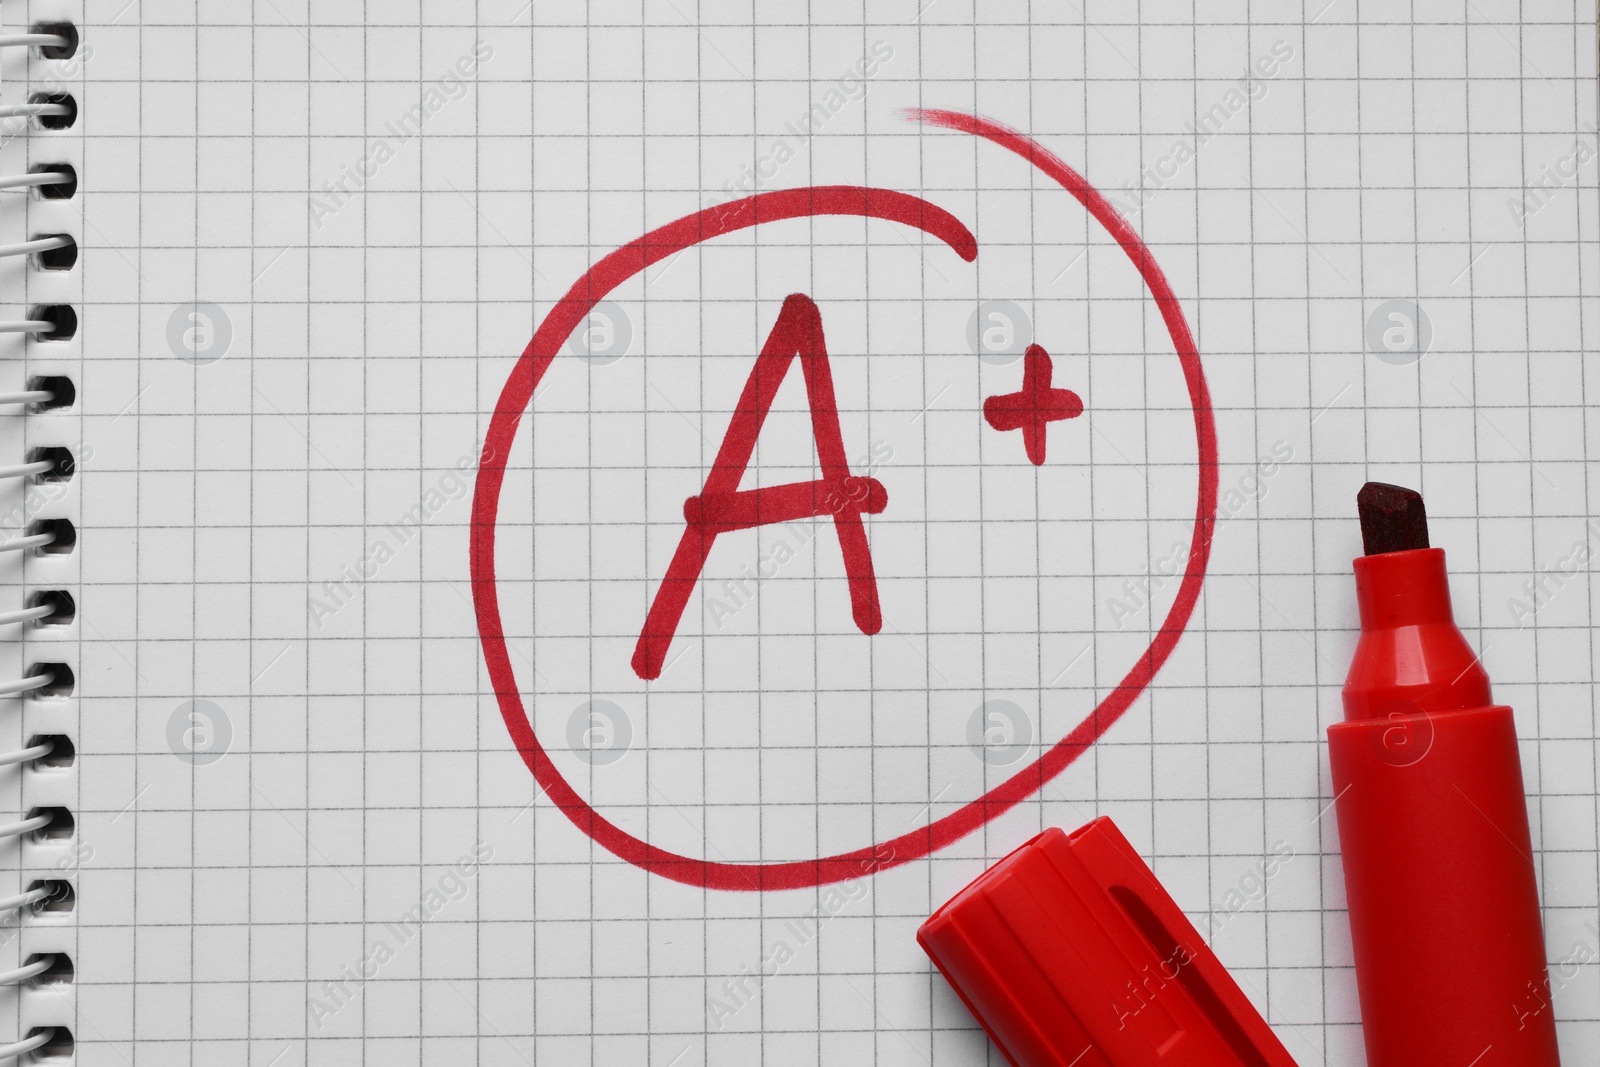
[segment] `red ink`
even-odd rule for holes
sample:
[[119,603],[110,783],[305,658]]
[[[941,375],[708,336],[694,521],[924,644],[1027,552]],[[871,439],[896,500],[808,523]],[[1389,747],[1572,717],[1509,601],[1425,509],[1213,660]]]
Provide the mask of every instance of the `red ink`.
[[510,737],[546,795],[580,831],[621,859],[648,872],[689,885],[726,890],[757,891],[813,887],[852,879],[920,859],[958,840],[1035,794],[1081,755],[1120,718],[1170,656],[1194,611],[1203,581],[1215,520],[1218,478],[1217,440],[1211,402],[1196,347],[1173,290],[1139,237],[1110,204],[1068,165],[1028,137],[990,120],[948,111],[913,112],[913,119],[984,138],[1029,161],[1080,202],[1119,244],[1142,276],[1166,324],[1189,391],[1198,451],[1198,480],[1194,527],[1186,571],[1174,602],[1149,648],[1091,714],[1035,761],[992,790],[923,827],[853,851],[805,861],[743,864],[695,859],[655,847],[604,818],[575,791],[538,742],[522,700],[499,613],[494,561],[495,529],[506,460],[535,388],[567,337],[602,297],[642,269],[696,243],[767,221],[815,215],[855,215],[901,222],[938,237],[970,263],[977,255],[975,238],[953,215],[924,200],[888,190],[847,187],[807,188],[768,192],[690,215],[653,231],[603,258],[568,291],[541,323],[504,386],[491,421],[475,487],[471,557],[474,604],[486,665]]
[[1051,387],[1053,368],[1049,354],[1039,345],[1033,344],[1026,349],[1023,387],[1019,392],[988,397],[984,403],[985,418],[995,430],[1006,431],[1020,429],[1023,433],[1026,455],[1035,466],[1045,463],[1047,430],[1049,422],[1074,418],[1083,412],[1083,404],[1078,395],[1069,390]]
[[[684,501],[686,528],[647,616],[631,663],[636,673],[646,681],[660,676],[671,641],[718,534],[832,514],[841,547],[855,622],[864,634],[877,634],[882,622],[873,565],[861,514],[882,512],[887,502],[887,491],[876,479],[851,476],[844,448],[820,314],[808,296],[789,295],[750,373],[701,494]],[[822,479],[738,492],[765,418],[796,354],[801,359]]]

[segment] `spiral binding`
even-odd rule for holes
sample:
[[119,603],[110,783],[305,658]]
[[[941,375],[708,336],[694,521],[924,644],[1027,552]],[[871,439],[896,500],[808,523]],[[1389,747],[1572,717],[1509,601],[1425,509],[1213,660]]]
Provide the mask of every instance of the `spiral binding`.
[[[0,925],[11,927],[42,911],[71,909],[76,889],[65,879],[40,879],[20,893],[0,899]],[[77,612],[73,597],[63,589],[34,593],[22,607],[0,611],[0,627],[26,627],[70,622]],[[69,164],[32,167],[27,174],[0,176],[0,191],[31,192],[42,199],[71,199],[77,192],[78,176]],[[0,1062],[43,1057],[64,1060],[74,1054],[74,1039],[67,1025],[34,1026],[22,1040],[0,1046]],[[77,244],[70,235],[46,233],[0,247],[0,256],[30,256],[43,269],[70,269],[77,260]],[[60,481],[71,477],[75,462],[69,449],[54,447],[31,450],[24,462],[0,467],[0,480]],[[0,48],[25,46],[47,59],[70,59],[77,51],[78,31],[69,24],[50,24],[19,34],[0,34]],[[35,95],[26,103],[0,104],[0,119],[25,119],[48,128],[62,128],[76,121],[77,105],[67,94]],[[0,406],[23,406],[24,413],[71,405],[77,396],[74,384],[65,377],[30,379],[25,389],[0,393]],[[67,305],[34,309],[26,319],[0,322],[0,333],[21,333],[37,340],[63,340],[76,333],[77,314]],[[72,981],[74,965],[64,952],[30,954],[19,967],[0,972],[0,987]],[[64,663],[37,663],[21,678],[0,680],[0,698],[70,692],[73,674]],[[0,843],[32,835],[63,836],[74,828],[73,815],[63,807],[35,808],[17,821],[0,824]],[[50,519],[32,523],[27,532],[0,542],[0,552],[29,549],[70,550],[77,536],[68,519]],[[19,750],[0,754],[0,767],[65,765],[76,751],[65,736],[35,737]]]

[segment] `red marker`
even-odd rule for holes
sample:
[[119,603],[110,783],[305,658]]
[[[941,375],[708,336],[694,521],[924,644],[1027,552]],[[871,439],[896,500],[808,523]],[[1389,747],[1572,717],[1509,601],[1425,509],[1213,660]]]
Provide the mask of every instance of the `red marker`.
[[1345,721],[1328,728],[1329,747],[1368,1067],[1557,1067],[1559,1061],[1517,738],[1510,707],[1492,705],[1488,676],[1453,621],[1443,550],[1429,547],[1423,499],[1410,489],[1370,482],[1357,495],[1366,555],[1354,561],[1361,634],[1343,694]]

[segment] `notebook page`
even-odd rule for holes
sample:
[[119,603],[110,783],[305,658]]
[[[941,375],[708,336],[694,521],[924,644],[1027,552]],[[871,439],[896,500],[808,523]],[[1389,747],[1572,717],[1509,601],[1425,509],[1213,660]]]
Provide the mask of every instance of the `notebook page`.
[[1002,1060],[913,940],[931,910],[1040,829],[1113,816],[1301,1063],[1364,1063],[1323,737],[1354,642],[1354,491],[1370,477],[1420,487],[1451,565],[1457,613],[1519,725],[1554,987],[1564,1051],[1575,1059],[1599,1037],[1593,612],[1586,561],[1600,531],[1590,487],[1588,388],[1596,270],[1593,6],[1098,4],[657,4],[33,3],[5,19],[76,18],[94,55],[80,66],[81,436],[93,449],[73,487],[82,524],[75,1015],[81,1063],[997,1064]]

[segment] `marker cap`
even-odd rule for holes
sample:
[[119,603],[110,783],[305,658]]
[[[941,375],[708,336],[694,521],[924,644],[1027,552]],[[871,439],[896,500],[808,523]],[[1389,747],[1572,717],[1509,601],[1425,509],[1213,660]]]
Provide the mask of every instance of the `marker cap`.
[[939,909],[918,929],[918,941],[1014,1067],[1293,1067],[1293,1061],[1257,1011],[1112,821],[1104,816],[1069,834],[1052,827],[1012,852]]

